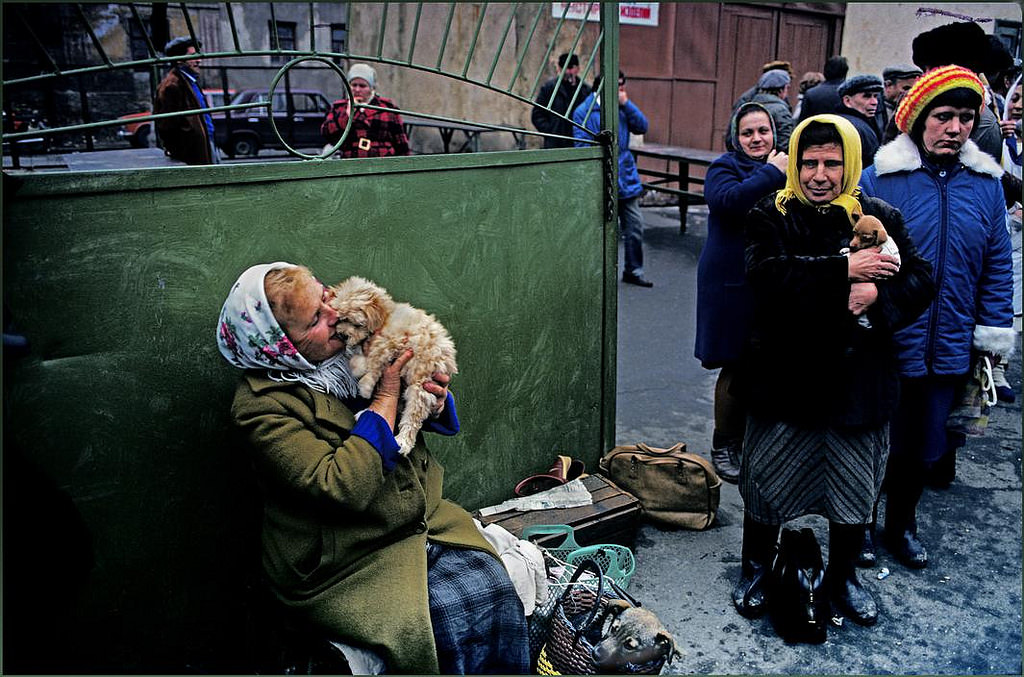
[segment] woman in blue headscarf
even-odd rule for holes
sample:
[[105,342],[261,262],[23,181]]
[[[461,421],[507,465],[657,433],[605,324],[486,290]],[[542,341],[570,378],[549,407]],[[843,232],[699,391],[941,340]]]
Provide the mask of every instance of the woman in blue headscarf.
[[788,155],[776,149],[774,121],[767,109],[759,103],[748,102],[740,106],[730,122],[731,151],[717,158],[709,167],[705,180],[705,196],[708,206],[708,235],[698,263],[697,286],[697,313],[695,355],[706,369],[721,369],[716,384],[714,400],[714,426],[711,456],[716,472],[726,482],[737,483],[746,415],[746,410],[730,389],[736,366],[749,333],[752,303],[744,269],[743,226],[747,213],[759,199],[785,186]]

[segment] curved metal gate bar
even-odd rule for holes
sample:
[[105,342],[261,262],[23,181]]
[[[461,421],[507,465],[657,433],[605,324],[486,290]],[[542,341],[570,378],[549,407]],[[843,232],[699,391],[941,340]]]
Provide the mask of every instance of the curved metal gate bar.
[[[554,30],[547,42],[534,43],[539,18],[551,7],[545,3],[448,3],[446,24],[436,55],[417,54],[416,47],[432,28],[420,21],[425,3],[415,4],[415,21],[405,56],[385,53],[390,3],[383,3],[376,34],[364,37],[365,42],[376,44],[376,50],[369,53],[340,52],[318,49],[315,39],[315,3],[308,3],[309,43],[307,49],[282,49],[279,43],[274,3],[269,3],[274,49],[264,49],[242,44],[232,3],[225,3],[222,10],[228,21],[232,50],[198,53],[201,60],[226,60],[254,57],[290,58],[289,62],[280,68],[274,79],[277,83],[285,72],[299,63],[312,60],[331,65],[333,59],[373,62],[434,74],[469,84],[533,107],[539,107],[581,129],[570,119],[580,91],[577,86],[567,113],[553,111],[554,93],[547,102],[534,101],[556,47],[575,53],[581,44],[588,24],[586,20],[574,20],[577,25],[569,47],[559,41],[572,3],[566,3]],[[168,66],[194,57],[167,57],[158,52],[150,32],[135,3],[110,3],[128,7],[145,38],[149,58],[115,62],[104,48],[81,4],[75,6],[84,31],[89,35],[98,64],[61,67],[51,55],[22,11],[15,6],[12,11],[45,60],[38,73],[4,80],[5,97],[23,87],[73,79],[78,77],[115,71]],[[3,134],[3,142],[89,131],[125,124],[122,120],[109,119],[62,125],[36,131]],[[466,123],[490,129],[537,137],[566,138],[524,126],[518,127],[401,108],[399,112],[441,121]],[[449,48],[449,35],[455,17],[478,11],[473,33],[463,53],[455,54]],[[274,103],[271,96],[269,101],[137,117],[136,122],[188,115],[265,108],[273,121]],[[504,29],[492,52],[478,45],[487,12],[505,12]],[[580,84],[596,72],[602,47],[608,47],[603,27],[590,46],[580,76]],[[507,49],[509,31],[521,13],[532,13],[530,32],[523,45]],[[174,6],[192,39],[198,38],[187,3]],[[274,127],[279,141],[292,155],[306,159],[321,159],[331,153],[308,155],[294,150]],[[513,68],[507,86],[492,82],[500,65]],[[524,62],[535,59],[541,51],[544,55],[531,79],[524,71]],[[596,15],[599,3],[588,3],[586,16]],[[565,72],[565,66],[557,73],[557,84],[561,85]],[[596,140],[584,139],[583,143],[598,145]],[[474,74],[470,72],[473,65],[480,65]],[[407,5],[398,11],[410,11]]]
[[[230,426],[228,411],[239,373],[222,360],[214,344],[214,324],[223,296],[240,271],[258,261],[288,260],[307,265],[330,282],[356,273],[378,280],[398,298],[428,309],[446,324],[458,344],[461,373],[454,384],[463,430],[454,438],[430,437],[429,446],[446,468],[447,495],[471,509],[507,499],[517,479],[546,469],[556,453],[577,456],[591,468],[615,440],[616,295],[616,157],[613,114],[593,147],[309,162],[250,163],[84,172],[4,172],[3,303],[30,349],[17,360],[5,350],[4,403],[5,492],[20,476],[7,474],[14,454],[29,459],[71,500],[91,538],[96,563],[82,587],[39,605],[36,590],[58,591],[72,577],[52,576],[31,589],[33,606],[49,617],[65,612],[67,633],[39,632],[36,660],[54,655],[60,665],[21,664],[25,673],[279,674],[282,668],[256,664],[266,618],[251,600],[259,584],[258,523],[260,508],[249,468],[252,455]],[[528,49],[551,55],[553,39],[540,40],[540,13],[534,6],[516,5],[517,20],[501,15],[492,40],[485,31],[488,19],[460,20],[461,4],[431,8],[424,4],[406,8],[416,42],[388,52],[393,26],[377,16],[367,58],[480,82],[501,96],[530,100],[538,61],[522,55]],[[600,61],[607,73],[618,69],[617,12],[614,3],[602,4]],[[63,79],[77,69],[51,58],[40,71],[5,85],[5,94],[37,78]],[[435,48],[426,35],[428,15],[440,10],[451,35]],[[24,659],[26,650],[5,642],[5,669]],[[34,566],[38,552],[20,552],[5,549],[5,569],[20,553]],[[240,25],[230,32],[235,51],[245,51],[245,33]],[[522,40],[513,61],[507,61],[515,20]],[[181,13],[184,33],[195,33],[190,7]],[[323,56],[313,44],[290,55],[294,58]],[[102,34],[81,31],[86,46],[102,43]],[[98,50],[96,73],[115,60]],[[614,100],[616,82],[605,82],[604,100]],[[26,515],[5,512],[5,547],[9,523]],[[505,5],[483,9],[492,19]],[[575,37],[566,18],[559,31]],[[146,8],[130,6],[134,22]],[[154,56],[152,68],[172,61]]]

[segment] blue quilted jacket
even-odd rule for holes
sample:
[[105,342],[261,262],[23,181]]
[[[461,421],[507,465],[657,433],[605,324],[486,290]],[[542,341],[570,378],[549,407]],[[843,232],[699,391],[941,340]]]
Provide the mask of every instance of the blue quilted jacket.
[[937,291],[934,301],[916,322],[896,333],[901,374],[910,377],[963,374],[969,371],[971,347],[1007,358],[1013,351],[1011,245],[1005,222],[1005,207],[1000,181],[1001,167],[969,140],[961,150],[958,162],[943,169],[924,162],[915,143],[905,134],[879,149],[874,165],[865,170],[860,183],[864,193],[886,201],[901,211],[910,235],[920,254],[932,264]]
[[[643,189],[633,154],[629,151],[629,134],[646,134],[648,127],[648,122],[645,116],[633,102],[628,100],[624,106],[618,106],[619,114],[618,144],[619,148],[618,160],[619,168],[618,177],[619,199],[627,199],[639,196]],[[573,128],[574,137],[581,139],[593,139],[600,131],[600,118],[601,102],[592,103],[598,94],[594,93],[587,97],[574,111],[572,117],[573,121],[585,127],[591,134],[586,133],[578,128]],[[586,147],[587,144],[576,142],[577,147]]]

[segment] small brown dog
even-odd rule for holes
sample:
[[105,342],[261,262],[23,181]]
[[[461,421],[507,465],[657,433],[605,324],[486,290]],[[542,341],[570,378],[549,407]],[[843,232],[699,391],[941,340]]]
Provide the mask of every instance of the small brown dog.
[[674,639],[655,614],[646,609],[634,606],[624,600],[610,600],[606,606],[601,639],[594,647],[592,655],[599,674],[625,674],[630,672],[629,667],[657,663],[670,663],[683,655],[676,647]]
[[880,246],[888,240],[888,234],[880,220],[873,216],[854,213],[852,218],[854,222],[852,239],[849,244],[851,252],[857,251],[871,247]]

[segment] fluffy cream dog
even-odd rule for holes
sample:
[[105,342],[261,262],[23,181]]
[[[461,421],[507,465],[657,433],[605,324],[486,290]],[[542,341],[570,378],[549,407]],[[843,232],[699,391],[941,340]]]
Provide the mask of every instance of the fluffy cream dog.
[[406,303],[396,303],[384,289],[363,278],[354,276],[333,287],[334,298],[329,303],[341,316],[335,331],[354,352],[350,360],[351,373],[359,380],[360,396],[369,399],[385,368],[406,349],[412,349],[414,355],[402,369],[401,376],[406,386],[403,396],[404,403],[396,437],[403,455],[411,451],[423,422],[433,411],[437,402],[436,397],[424,389],[422,384],[438,372],[450,375],[457,373],[455,344],[444,326],[431,315]]

